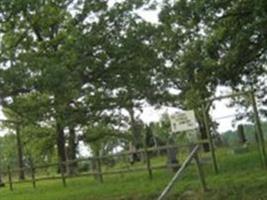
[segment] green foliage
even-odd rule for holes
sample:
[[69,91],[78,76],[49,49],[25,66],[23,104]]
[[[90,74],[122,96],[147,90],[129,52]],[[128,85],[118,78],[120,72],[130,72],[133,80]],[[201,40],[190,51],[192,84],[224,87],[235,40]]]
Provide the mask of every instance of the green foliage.
[[[5,2],[0,2],[1,22],[1,62],[2,66],[1,70],[2,100],[4,107],[9,109],[16,113],[26,126],[27,134],[39,139],[38,133],[47,131],[35,126],[33,129],[32,124],[39,124],[52,130],[50,136],[44,139],[44,145],[50,140],[50,147],[57,143],[59,151],[59,157],[64,158],[64,151],[65,141],[64,130],[69,127],[78,127],[86,129],[87,121],[103,120],[104,111],[118,108],[139,107],[139,105],[132,105],[134,101],[146,100],[151,97],[153,93],[146,94],[152,83],[152,69],[157,66],[155,60],[157,56],[153,48],[149,46],[151,34],[153,33],[153,27],[139,18],[133,11],[143,5],[143,1],[121,2],[108,9],[107,1],[76,1],[62,0],[57,2],[51,1],[11,1],[9,5]],[[97,137],[103,137],[99,131]],[[37,133],[32,135],[35,128]]]
[[153,131],[153,133],[163,144],[167,144],[168,143],[168,139],[170,135],[171,131],[171,127],[169,117],[167,113],[164,113],[161,117],[160,122],[158,123],[153,123],[152,127]]
[[[265,74],[267,40],[266,35],[266,4],[264,0],[254,1],[206,1],[194,0],[166,1],[162,2],[159,17],[159,24],[152,24],[144,20],[137,14],[137,10],[149,6],[151,1],[145,0],[122,1],[110,7],[106,0],[61,0],[57,1],[11,0],[1,0],[0,5],[0,68],[1,105],[7,118],[18,123],[4,123],[3,126],[14,130],[20,125],[25,160],[52,161],[55,157],[55,145],[60,159],[65,160],[66,154],[65,146],[72,144],[75,158],[77,140],[84,140],[96,154],[103,150],[106,155],[118,146],[122,146],[132,141],[136,147],[142,146],[144,139],[144,126],[138,115],[146,105],[160,106],[170,105],[184,109],[191,109],[195,111],[202,136],[205,137],[203,114],[199,108],[203,100],[214,96],[217,87],[222,84],[232,87],[235,91],[251,89],[252,84],[264,89],[265,82],[262,78]],[[169,139],[169,122],[164,115],[161,125],[155,124],[153,128],[154,134],[161,143],[166,144]],[[16,162],[7,158],[13,154],[10,147],[14,148],[15,137],[11,134],[0,139],[6,149],[3,154],[4,164]],[[244,106],[249,105],[247,97],[233,100]],[[265,97],[265,89],[259,96],[262,104],[266,104]],[[230,133],[225,133],[224,137],[231,143],[234,139]],[[252,138],[252,128],[247,126],[248,137]],[[72,137],[65,132],[71,129],[75,133]],[[178,143],[186,140],[181,133]],[[208,116],[211,104],[205,112]]]
[[[51,1],[38,2],[34,1],[12,1],[9,5],[4,2],[0,3],[2,21],[1,50],[1,64],[6,67],[0,69],[2,80],[1,85],[3,86],[2,101],[4,106],[19,114],[19,117],[33,124],[40,123],[47,127],[56,129],[55,133],[57,141],[64,143],[64,130],[70,127],[78,127],[85,130],[89,121],[103,121],[108,124],[119,125],[122,121],[108,111],[125,109],[133,113],[136,108],[141,109],[143,102],[158,103],[161,93],[158,75],[160,68],[161,60],[153,46],[155,27],[141,19],[134,11],[143,6],[147,1],[136,1],[116,3],[113,7],[108,7],[106,1],[84,1],[62,0],[57,2]],[[126,122],[136,121],[135,114],[131,114],[132,118]],[[65,145],[61,144],[61,148]]]
[[29,126],[24,126],[21,132],[22,137],[23,141],[24,153],[24,159],[28,161],[28,162],[32,162],[36,164],[38,163],[42,164],[43,163],[47,163],[52,162],[56,158],[54,140],[55,142],[55,129],[52,128],[42,127],[31,125],[27,125]]
[[132,139],[132,137],[130,133],[119,131],[121,130],[115,130],[114,128],[107,126],[104,124],[99,124],[95,125],[88,125],[84,131],[84,142],[90,145],[90,149],[92,154],[95,156],[100,156],[110,154],[117,148],[123,146],[124,142],[128,143],[127,142]]
[[1,160],[0,165],[0,169],[4,170],[5,168],[6,170],[8,165],[15,166],[17,165],[17,155],[16,151],[13,150],[16,149],[16,140],[15,135],[11,134],[8,134],[3,137],[0,137],[0,148],[1,154],[0,156]]

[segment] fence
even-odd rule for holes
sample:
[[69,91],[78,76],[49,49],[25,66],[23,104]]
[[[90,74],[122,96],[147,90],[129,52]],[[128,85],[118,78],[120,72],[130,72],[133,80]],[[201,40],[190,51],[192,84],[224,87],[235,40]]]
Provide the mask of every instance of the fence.
[[[262,128],[260,116],[259,112],[256,98],[254,89],[252,87],[252,90],[248,91],[244,91],[228,95],[218,96],[210,99],[206,99],[202,104],[203,118],[205,122],[205,126],[206,132],[208,136],[210,146],[213,160],[213,164],[215,172],[218,173],[218,168],[216,158],[213,141],[209,128],[211,122],[208,118],[208,112],[207,114],[208,109],[212,104],[215,101],[219,101],[224,99],[235,98],[241,98],[239,97],[245,98],[248,104],[247,106],[251,106],[251,110],[252,112],[255,129],[255,138],[257,138],[257,144],[261,159],[261,162],[264,169],[267,169],[267,155],[265,147],[265,141],[264,134]],[[224,116],[220,118],[226,118],[229,116]]]
[[[160,153],[164,156],[168,150],[173,149],[189,148],[193,145],[183,144],[185,145],[169,145],[165,146],[140,149],[134,152],[123,152],[115,154],[108,155],[96,157],[91,157],[63,162],[52,163],[45,165],[36,165],[32,164],[29,166],[22,168],[13,169],[9,166],[6,171],[1,171],[1,175],[4,182],[8,184],[11,191],[13,192],[14,184],[30,182],[32,183],[33,188],[37,188],[37,182],[46,180],[50,180],[61,179],[64,187],[68,186],[67,185],[67,181],[69,178],[90,176],[94,176],[98,182],[104,183],[104,176],[109,175],[115,175],[136,172],[147,171],[148,178],[153,179],[153,171],[156,170],[175,168],[183,168],[178,164],[154,164],[151,162],[152,156],[155,157]],[[84,164],[84,162],[91,165],[80,172],[69,173],[71,172],[66,169],[73,165]],[[131,166],[128,160],[129,156],[133,156],[133,154],[138,154],[143,157],[142,163]],[[110,160],[116,160],[117,164],[121,161],[123,167],[118,168],[110,170],[108,162]],[[25,180],[15,180],[14,177],[18,177],[19,173],[22,169],[25,172],[26,178]],[[204,140],[205,141],[199,141],[198,144],[202,144],[208,142]],[[49,176],[52,172],[53,176]],[[82,165],[78,166],[81,168]]]
[[208,190],[207,189],[206,183],[203,171],[200,163],[198,154],[199,146],[200,145],[198,145],[194,147],[194,148],[186,159],[183,163],[182,165],[177,172],[173,177],[169,183],[158,198],[157,200],[161,200],[165,199],[165,198],[168,194],[174,185],[181,176],[183,172],[193,159],[193,158],[195,159],[198,171],[200,180],[204,191]]

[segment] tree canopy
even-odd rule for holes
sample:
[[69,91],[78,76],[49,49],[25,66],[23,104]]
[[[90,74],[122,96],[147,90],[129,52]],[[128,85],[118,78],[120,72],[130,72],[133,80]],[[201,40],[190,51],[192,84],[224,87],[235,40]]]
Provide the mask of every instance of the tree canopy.
[[[143,123],[138,116],[146,105],[157,106],[170,105],[184,109],[191,109],[195,110],[203,138],[206,138],[202,113],[200,109],[200,102],[215,95],[216,88],[222,85],[229,86],[234,90],[242,90],[248,87],[266,85],[264,78],[266,70],[266,26],[267,4],[264,0],[252,1],[211,1],[187,0],[155,2],[148,0],[119,1],[113,4],[105,0],[57,0],[36,1],[30,0],[0,1],[0,92],[1,104],[8,119],[13,120],[20,126],[24,152],[34,158],[40,156],[45,160],[49,155],[52,159],[56,145],[58,160],[63,161],[76,158],[78,144],[81,140],[92,146],[100,147],[99,142],[114,147],[118,138],[132,142],[138,148],[143,145]],[[158,23],[152,23],[142,18],[137,12],[143,9],[154,10],[155,6],[159,8]],[[264,105],[266,103],[265,91],[258,96]],[[207,107],[207,115],[211,107]],[[12,125],[5,125],[11,129]],[[38,149],[34,152],[31,148]]]

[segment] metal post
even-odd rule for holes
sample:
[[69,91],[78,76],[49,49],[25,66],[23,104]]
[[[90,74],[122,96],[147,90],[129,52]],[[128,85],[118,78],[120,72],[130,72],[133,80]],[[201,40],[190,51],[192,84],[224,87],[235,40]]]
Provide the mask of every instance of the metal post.
[[199,149],[199,145],[197,145],[192,151],[185,161],[183,163],[179,169],[171,180],[163,191],[157,199],[158,200],[164,200],[165,198],[173,187],[176,181],[180,178],[181,178],[182,173],[191,161],[193,158],[195,154],[198,150]]
[[259,142],[260,150],[262,161],[263,166],[266,170],[267,166],[266,153],[264,139],[263,133],[260,120],[257,106],[255,96],[253,91],[252,90],[250,94],[253,108],[254,115],[256,126],[256,133],[258,137]]
[[206,112],[205,106],[202,103],[202,107],[203,117],[205,129],[209,142],[210,149],[212,158],[213,165],[215,173],[218,174],[219,171],[218,168],[215,152],[215,150],[212,137],[209,129],[209,124]]

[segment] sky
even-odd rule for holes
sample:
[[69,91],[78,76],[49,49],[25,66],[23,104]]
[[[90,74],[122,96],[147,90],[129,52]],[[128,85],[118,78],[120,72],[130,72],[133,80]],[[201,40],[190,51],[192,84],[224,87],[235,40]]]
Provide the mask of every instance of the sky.
[[[237,107],[229,107],[230,99],[225,99],[223,100],[214,102],[215,108],[210,111],[210,116],[211,114],[212,119],[219,123],[218,129],[217,129],[219,133],[221,133],[230,130],[234,130],[238,124],[238,123],[233,125],[233,120],[235,119],[235,115],[238,112]],[[161,114],[166,113],[166,112],[170,114],[174,113],[175,112],[180,110],[177,108],[164,107],[156,110],[154,107],[148,106],[144,109],[144,111],[140,116],[140,117],[143,121],[147,123],[155,121],[159,121]],[[220,86],[217,90],[215,96],[226,95],[231,94],[231,90],[229,88]]]

